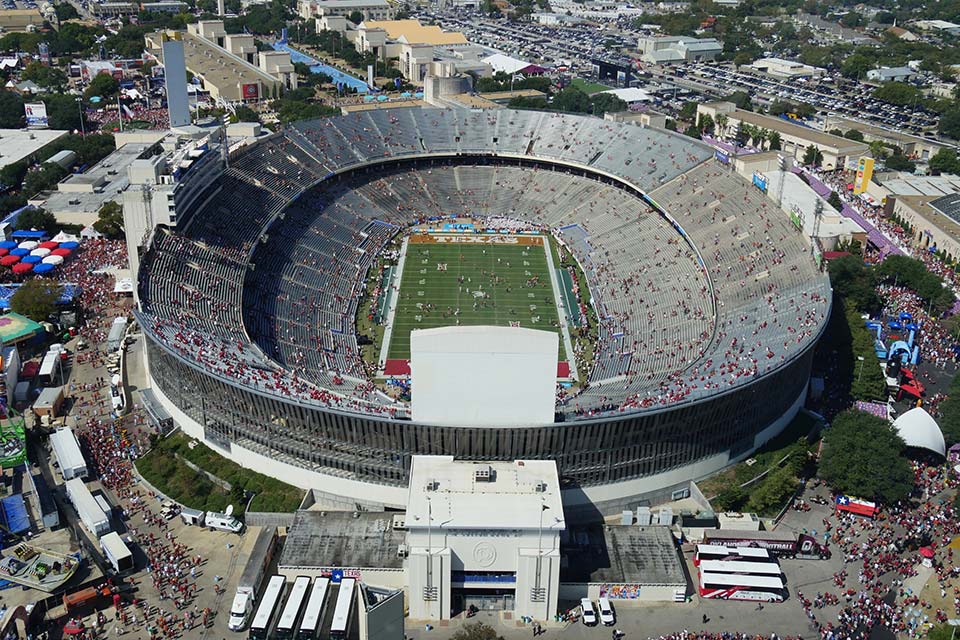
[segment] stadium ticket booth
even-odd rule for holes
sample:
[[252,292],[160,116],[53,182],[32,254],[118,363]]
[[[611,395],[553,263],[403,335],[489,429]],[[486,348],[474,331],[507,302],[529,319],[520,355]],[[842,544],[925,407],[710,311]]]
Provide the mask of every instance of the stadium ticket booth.
[[406,515],[410,617],[414,619],[446,619],[473,606],[480,610],[513,610],[517,616],[529,616],[536,620],[548,620],[557,609],[560,568],[560,534],[565,528],[556,463],[547,460],[480,463],[454,460],[452,456],[414,456],[412,465],[408,506]]

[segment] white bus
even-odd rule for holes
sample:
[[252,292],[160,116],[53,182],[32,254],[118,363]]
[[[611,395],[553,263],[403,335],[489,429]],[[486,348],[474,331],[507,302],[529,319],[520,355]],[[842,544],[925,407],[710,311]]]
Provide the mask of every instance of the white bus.
[[299,628],[297,636],[297,640],[316,640],[319,636],[319,631],[325,609],[326,600],[330,579],[321,577],[315,580]]
[[700,572],[719,574],[769,575],[774,576],[778,576],[782,575],[782,570],[778,564],[771,562],[766,563],[756,562],[745,562],[737,560],[702,560],[699,566]]
[[338,595],[330,630],[330,640],[346,640],[349,635],[352,618],[352,612],[354,600],[355,583],[355,579],[351,578],[343,578],[340,584]]
[[267,640],[272,620],[276,611],[286,581],[283,576],[275,575],[270,578],[251,625],[248,636],[250,640]]
[[715,599],[744,600],[763,602],[782,602],[785,598],[785,588],[782,578],[778,576],[760,575],[749,575],[701,572],[699,591],[700,597]]
[[735,560],[747,562],[773,562],[773,558],[768,550],[763,548],[740,546],[731,546],[712,544],[697,544],[694,559],[694,565],[698,567],[703,560]]
[[297,622],[311,582],[310,578],[305,576],[298,576],[295,580],[283,609],[273,637],[279,640],[291,640],[294,636]]

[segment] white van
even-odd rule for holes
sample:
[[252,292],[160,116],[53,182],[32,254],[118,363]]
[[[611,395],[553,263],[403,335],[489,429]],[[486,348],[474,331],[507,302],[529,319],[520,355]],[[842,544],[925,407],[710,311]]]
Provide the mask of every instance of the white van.
[[580,600],[582,612],[582,621],[585,626],[593,626],[597,625],[598,621],[597,615],[592,602],[589,598],[584,598]]
[[603,625],[608,626],[614,625],[616,620],[615,615],[611,606],[609,599],[605,597],[601,597],[598,601],[599,618]]
[[243,529],[243,523],[232,516],[224,513],[208,512],[205,519],[205,526],[209,527],[211,530],[215,529],[239,534]]

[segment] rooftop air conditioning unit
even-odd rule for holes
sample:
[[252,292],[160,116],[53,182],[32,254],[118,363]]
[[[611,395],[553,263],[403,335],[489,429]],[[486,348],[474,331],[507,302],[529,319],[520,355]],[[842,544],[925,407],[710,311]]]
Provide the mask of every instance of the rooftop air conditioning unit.
[[397,558],[406,558],[408,555],[408,546],[404,543],[399,543],[397,550]]
[[439,487],[439,482],[435,480],[428,480],[425,486],[425,491],[429,492],[436,491]]
[[535,486],[535,490],[538,492],[542,493],[546,492],[547,488],[547,484],[546,483],[541,481],[542,482],[538,482]]
[[495,479],[495,473],[492,467],[488,466],[478,467],[474,472],[474,478],[476,482],[493,482]]

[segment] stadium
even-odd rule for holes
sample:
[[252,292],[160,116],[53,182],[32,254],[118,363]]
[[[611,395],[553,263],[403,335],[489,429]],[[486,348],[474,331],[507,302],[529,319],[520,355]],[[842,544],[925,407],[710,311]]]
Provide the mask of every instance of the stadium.
[[[200,194],[176,210],[176,227],[153,229],[140,261],[137,317],[147,339],[147,366],[157,397],[186,432],[242,464],[322,493],[347,507],[403,507],[413,454],[451,455],[464,460],[554,459],[570,510],[613,512],[642,500],[656,502],[681,496],[690,482],[744,458],[785,427],[805,398],[814,345],[825,327],[831,296],[828,279],[816,265],[809,241],[771,199],[714,159],[711,147],[673,132],[579,116],[508,110],[384,109],[297,123],[232,152],[214,179],[189,186]],[[463,323],[539,328],[560,333],[555,417],[553,422],[492,427],[420,423],[410,418],[409,330]],[[466,377],[463,394],[483,394],[483,380]]]

